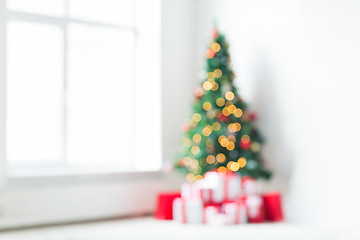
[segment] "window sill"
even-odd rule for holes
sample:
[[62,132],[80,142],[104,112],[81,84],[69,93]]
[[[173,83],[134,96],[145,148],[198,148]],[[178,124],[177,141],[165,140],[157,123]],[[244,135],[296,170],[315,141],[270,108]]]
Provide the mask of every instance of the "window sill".
[[138,179],[160,177],[166,174],[161,170],[145,171],[125,171],[119,168],[115,168],[112,166],[103,166],[101,167],[98,166],[94,167],[52,167],[30,168],[10,168],[8,174],[7,182],[6,186],[11,186],[35,183],[48,184],[59,182],[89,181],[93,181],[106,180],[104,181]]

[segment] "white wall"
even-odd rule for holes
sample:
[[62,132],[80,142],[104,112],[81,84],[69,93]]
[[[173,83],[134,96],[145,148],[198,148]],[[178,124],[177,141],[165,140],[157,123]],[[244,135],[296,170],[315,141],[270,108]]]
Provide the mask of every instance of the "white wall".
[[[352,225],[358,224],[357,217],[360,213],[360,194],[358,188],[360,182],[358,149],[360,129],[360,110],[359,106],[360,74],[359,68],[360,60],[360,2],[348,0],[344,1],[306,0],[301,1],[291,0],[255,0],[251,1],[219,0],[208,1],[198,0],[196,9],[199,20],[204,24],[196,29],[201,40],[205,38],[212,24],[212,18],[216,18],[221,30],[226,33],[230,43],[230,50],[240,92],[259,115],[258,123],[267,140],[266,155],[275,171],[275,175],[270,185],[264,188],[278,188],[285,193],[287,220],[305,223]],[[197,44],[202,49],[206,41]]]

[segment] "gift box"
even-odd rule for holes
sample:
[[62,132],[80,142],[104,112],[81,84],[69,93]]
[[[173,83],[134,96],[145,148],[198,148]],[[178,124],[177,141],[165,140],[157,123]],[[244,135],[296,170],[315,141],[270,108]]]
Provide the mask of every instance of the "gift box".
[[198,182],[193,182],[195,183],[183,183],[181,186],[181,198],[186,199],[201,199],[201,192],[200,187]]
[[241,190],[242,194],[247,195],[253,195],[258,194],[258,187],[256,179],[255,179],[251,177],[245,176],[241,178]]
[[239,199],[235,202],[231,202],[225,203],[222,205],[223,211],[226,217],[226,220],[227,224],[235,224],[246,223],[247,221],[247,215],[246,208],[245,204],[242,199]]
[[206,205],[208,206],[204,206],[204,223],[206,224],[217,225],[221,225],[226,224],[226,219],[227,221],[225,214],[221,213],[221,206],[219,205]]
[[281,202],[281,197],[279,192],[270,192],[262,195],[263,201],[264,202],[265,216],[268,221],[282,221],[283,219],[283,214]]
[[178,222],[182,223],[195,224],[199,224],[203,223],[204,215],[203,210],[204,206],[202,201],[199,199],[190,199],[176,198],[173,202],[173,219]]
[[221,203],[229,201],[235,201],[239,196],[241,192],[241,179],[239,174],[228,171],[224,174],[216,171],[210,171],[205,174],[203,180],[199,181],[200,186],[201,190],[201,196],[205,204],[206,203]]
[[265,221],[265,214],[264,209],[263,198],[259,195],[250,195],[245,197],[245,203],[247,214],[248,222],[251,223],[260,223]]
[[178,198],[181,196],[180,192],[162,192],[164,193],[159,193],[157,197],[157,205],[155,213],[155,218],[158,219],[165,220],[169,220],[173,219],[173,203],[174,199]]

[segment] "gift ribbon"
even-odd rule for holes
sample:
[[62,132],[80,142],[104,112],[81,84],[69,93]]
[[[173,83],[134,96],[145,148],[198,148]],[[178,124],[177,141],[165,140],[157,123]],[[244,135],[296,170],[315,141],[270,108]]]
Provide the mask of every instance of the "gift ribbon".
[[229,184],[229,180],[230,176],[227,174],[226,173],[224,180],[224,201],[228,201],[228,196]]
[[182,219],[182,222],[185,223],[187,222],[186,215],[186,203],[184,199],[181,199],[182,204],[181,202]]

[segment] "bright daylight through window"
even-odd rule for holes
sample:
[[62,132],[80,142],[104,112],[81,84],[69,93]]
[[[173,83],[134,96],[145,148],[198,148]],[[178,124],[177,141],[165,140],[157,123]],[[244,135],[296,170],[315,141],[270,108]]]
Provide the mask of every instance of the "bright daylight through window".
[[[48,168],[95,169],[110,169],[114,171],[148,171],[159,170],[161,166],[160,116],[159,33],[159,11],[156,7],[151,11],[144,11],[143,1],[123,0],[7,0],[5,13],[6,85],[6,158],[11,169]],[[142,152],[135,151],[141,146]]]

